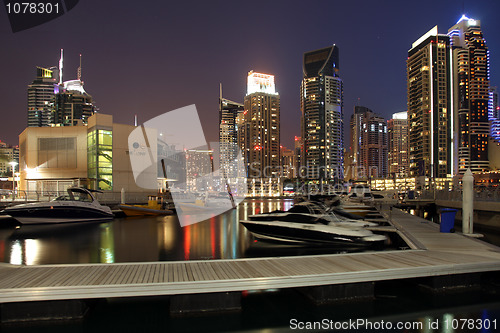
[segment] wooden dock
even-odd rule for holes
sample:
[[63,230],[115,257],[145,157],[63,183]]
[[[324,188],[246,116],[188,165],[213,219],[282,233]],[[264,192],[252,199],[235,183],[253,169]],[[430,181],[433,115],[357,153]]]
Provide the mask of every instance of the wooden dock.
[[375,281],[496,271],[500,270],[500,248],[460,234],[440,233],[437,225],[430,222],[397,210],[383,212],[400,235],[407,241],[411,249],[402,250],[326,255],[199,261],[134,263],[19,266],[0,264],[0,303],[37,301],[146,296],[195,294],[312,286],[321,286]]

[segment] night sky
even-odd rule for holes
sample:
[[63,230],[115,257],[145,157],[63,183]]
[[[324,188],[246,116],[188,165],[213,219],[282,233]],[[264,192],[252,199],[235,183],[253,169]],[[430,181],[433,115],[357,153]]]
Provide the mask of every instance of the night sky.
[[219,82],[223,83],[224,97],[242,103],[246,90],[246,74],[251,70],[275,75],[276,86],[281,98],[281,139],[283,145],[291,147],[294,135],[300,135],[300,109],[299,88],[302,75],[302,56],[305,52],[336,44],[340,50],[340,75],[344,82],[344,120],[347,124],[357,102],[386,117],[393,113],[406,110],[406,60],[411,44],[435,25],[444,33],[465,13],[468,17],[480,20],[490,53],[491,85],[500,85],[500,0],[430,0],[407,1],[402,0],[336,1],[172,1],[82,0],[75,8],[56,20],[28,30],[12,34],[5,8],[0,9],[1,62],[0,88],[0,140],[13,144],[18,144],[18,136],[27,125],[27,86],[34,79],[36,66],[48,67],[57,65],[60,49],[64,49],[64,80],[76,79],[79,55],[83,56],[83,79],[86,91],[92,95],[101,112],[113,115],[116,123],[132,124],[137,113],[140,123],[168,111],[196,103],[208,141],[218,140],[218,106]]

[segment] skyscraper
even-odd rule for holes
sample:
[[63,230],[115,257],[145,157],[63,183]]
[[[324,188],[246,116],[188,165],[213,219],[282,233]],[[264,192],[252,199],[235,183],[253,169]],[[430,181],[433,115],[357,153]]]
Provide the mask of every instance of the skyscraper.
[[63,50],[61,50],[61,56],[59,62],[59,67],[52,67],[49,69],[37,67],[37,76],[33,82],[28,87],[28,127],[61,126],[72,126],[81,123],[87,123],[88,118],[95,112],[95,108],[92,102],[92,98],[89,94],[85,92],[81,78],[81,54],[80,57],[80,65],[77,72],[77,79],[63,82]]
[[353,167],[355,168],[354,179],[361,179],[365,180],[373,178],[383,178],[388,174],[387,157],[388,153],[387,126],[385,119],[368,108],[361,106],[355,106],[354,113],[351,118],[351,147],[353,159]]
[[55,88],[57,90],[58,86],[59,70],[55,67],[48,68],[36,67],[36,77],[28,87],[27,91],[28,97],[28,102],[27,104],[28,108],[27,127],[41,127],[48,126],[52,121],[52,106]]
[[238,115],[243,113],[244,109],[244,105],[236,102],[231,101],[222,97],[222,85],[220,86],[219,109],[219,138],[220,160],[222,170],[227,173],[224,176],[228,178],[235,178],[238,176],[234,161],[237,159],[238,153],[238,128],[237,119]]
[[448,32],[452,46],[454,83],[453,90],[453,110],[455,114],[454,121],[458,135],[458,139],[454,149],[458,154],[458,170],[461,175],[469,168],[474,172],[488,171],[488,141],[490,125],[488,116],[489,92],[489,62],[488,49],[481,28],[480,21],[468,18],[464,15]]
[[72,126],[77,125],[80,123],[86,124],[90,116],[94,114],[95,108],[92,102],[92,97],[84,90],[82,81],[78,79],[64,82],[63,86],[59,86],[59,91],[54,95],[53,110],[53,116],[52,123],[59,126]]
[[407,112],[405,111],[393,114],[392,119],[387,120],[388,130],[388,136],[389,150],[388,154],[389,174],[392,177],[408,177],[409,168],[408,149],[409,149]]
[[343,137],[343,83],[339,76],[339,51],[337,46],[333,45],[325,48],[305,53],[303,57],[303,79],[301,83],[301,134],[303,142],[303,150],[301,158],[302,176],[310,180],[325,181],[334,181],[344,178],[343,161],[344,148]]
[[452,87],[450,39],[448,35],[438,34],[437,25],[412,44],[412,48],[408,51],[407,68],[407,96],[409,135],[409,141],[410,177],[425,176],[435,178],[444,178],[453,174],[453,153],[452,144],[454,136],[452,110]]
[[497,87],[491,87],[490,90],[489,112],[489,116],[491,124],[490,139],[494,144],[500,145],[500,107],[498,103],[498,94]]
[[274,76],[250,71],[247,80],[247,94],[244,99],[243,126],[238,127],[238,131],[241,131],[240,142],[248,178],[271,178],[278,177],[281,165],[280,152],[280,98],[275,88]]

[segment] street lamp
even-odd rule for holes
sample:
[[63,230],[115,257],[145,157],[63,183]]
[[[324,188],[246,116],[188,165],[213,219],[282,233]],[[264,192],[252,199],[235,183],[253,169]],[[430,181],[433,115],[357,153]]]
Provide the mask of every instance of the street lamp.
[[12,196],[13,200],[15,196],[15,167],[18,163],[14,161],[8,163],[12,166]]

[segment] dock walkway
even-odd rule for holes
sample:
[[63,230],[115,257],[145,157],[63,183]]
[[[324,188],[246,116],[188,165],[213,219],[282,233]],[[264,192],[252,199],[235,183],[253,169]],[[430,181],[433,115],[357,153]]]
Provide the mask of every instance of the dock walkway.
[[500,270],[500,248],[457,233],[439,233],[438,225],[397,210],[383,212],[392,222],[397,231],[409,244],[411,250],[402,250],[326,255],[199,261],[62,265],[18,266],[0,263],[0,303],[35,301],[166,295],[194,294],[264,289],[330,285],[432,276],[493,271]]

